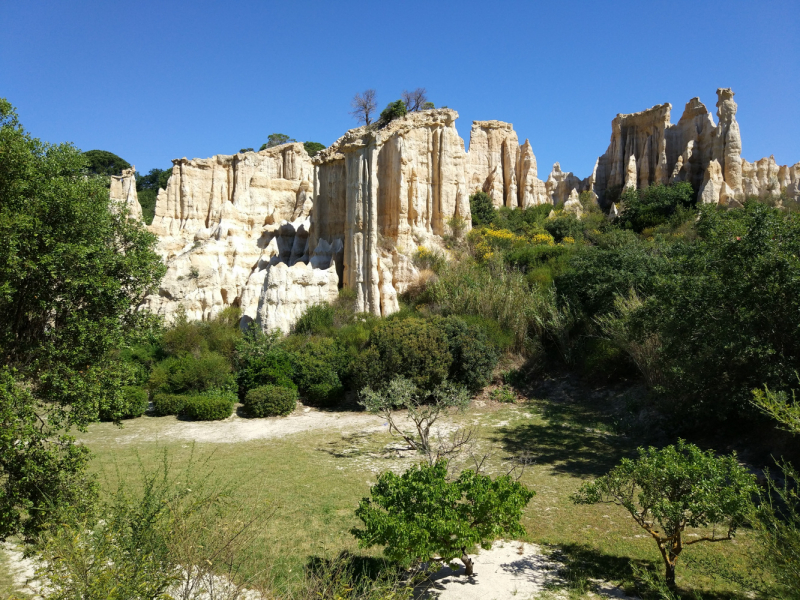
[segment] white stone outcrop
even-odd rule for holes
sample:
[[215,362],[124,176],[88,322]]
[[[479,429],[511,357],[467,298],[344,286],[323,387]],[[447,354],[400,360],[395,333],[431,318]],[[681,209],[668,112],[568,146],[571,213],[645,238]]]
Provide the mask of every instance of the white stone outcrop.
[[110,181],[109,197],[112,202],[126,210],[127,210],[129,218],[141,221],[143,217],[141,206],[139,203],[136,187],[135,172],[135,166],[128,169],[123,169],[120,176],[111,176]]
[[[582,198],[609,207],[609,219],[618,216],[623,208],[605,198],[611,191],[684,181],[692,183],[702,202],[737,207],[748,196],[800,199],[800,164],[779,167],[772,156],[752,163],[741,158],[742,143],[731,89],[718,89],[717,122],[697,97],[688,102],[678,123],[670,124],[671,104],[663,104],[638,113],[617,115],[613,120],[610,145],[585,180],[555,166],[545,181],[539,180],[536,157],[528,139],[522,145],[511,124],[499,121],[474,121],[468,151],[454,124],[459,114],[447,108],[414,112],[384,125],[375,124],[350,130],[312,160],[299,142],[260,151],[176,161],[166,190],[159,190],[155,218],[149,229],[159,237],[158,249],[169,268],[158,293],[147,298],[146,306],[170,320],[182,306],[191,319],[210,319],[227,306],[240,306],[245,324],[256,321],[262,328],[287,331],[310,305],[335,299],[341,287],[355,291],[357,310],[385,316],[399,309],[399,296],[420,277],[412,257],[419,247],[446,253],[444,239],[458,231],[465,234],[471,227],[469,196],[480,189],[488,194],[496,207],[525,208],[542,204],[557,206],[580,217],[583,211]],[[132,217],[142,219],[132,171],[111,180],[111,198],[128,207]]]

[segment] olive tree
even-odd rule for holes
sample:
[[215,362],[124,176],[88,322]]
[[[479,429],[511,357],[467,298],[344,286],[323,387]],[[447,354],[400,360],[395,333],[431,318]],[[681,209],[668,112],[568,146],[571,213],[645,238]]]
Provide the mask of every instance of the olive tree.
[[520,537],[525,531],[520,522],[522,511],[535,493],[508,475],[501,476],[494,479],[471,470],[465,470],[454,480],[448,480],[448,465],[446,460],[439,460],[432,464],[423,463],[411,468],[399,476],[391,472],[383,472],[371,490],[371,498],[362,499],[355,513],[365,525],[363,529],[355,528],[350,531],[359,541],[360,547],[385,546],[384,553],[391,559],[406,565],[425,561],[450,563],[459,557],[465,565],[467,577],[474,575],[474,564],[467,551],[476,544],[487,550],[498,537]]
[[[429,392],[420,389],[409,379],[402,377],[396,377],[384,389],[376,390],[366,386],[360,393],[360,402],[368,411],[381,414],[387,421],[390,433],[397,433],[415,450],[424,455],[431,465],[444,455],[451,454],[471,441],[471,432],[458,432],[450,445],[441,444],[437,449],[432,448],[431,429],[440,418],[455,410],[464,410],[469,404],[470,399],[468,391],[464,387],[445,381]],[[398,410],[405,410],[408,420],[414,425],[414,431],[402,428],[398,421]]]
[[[674,588],[676,563],[684,547],[703,542],[717,542],[731,540],[751,508],[752,496],[757,490],[754,476],[738,463],[735,455],[717,457],[710,451],[705,452],[693,445],[680,440],[675,444],[659,450],[655,448],[639,449],[639,456],[636,460],[625,459],[607,474],[594,481],[585,483],[572,497],[576,504],[614,503],[624,507],[638,524],[654,539],[663,558],[667,584]],[[709,534],[705,530],[690,540],[683,539],[686,528],[703,528],[714,526]]]

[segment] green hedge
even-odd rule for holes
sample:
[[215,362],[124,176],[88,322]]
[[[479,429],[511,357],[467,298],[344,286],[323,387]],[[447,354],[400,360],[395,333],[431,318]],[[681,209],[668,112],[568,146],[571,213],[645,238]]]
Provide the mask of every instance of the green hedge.
[[284,416],[290,414],[295,408],[298,396],[297,390],[293,388],[289,388],[272,385],[265,385],[249,390],[245,396],[244,405],[247,411],[251,416],[256,417]]
[[154,413],[159,416],[174,415],[178,415],[182,410],[188,396],[184,395],[180,395],[163,393],[158,393],[153,396]]
[[180,416],[195,420],[205,421],[226,419],[232,415],[236,401],[236,397],[234,393],[219,390],[191,396],[187,396],[185,403],[180,413]]

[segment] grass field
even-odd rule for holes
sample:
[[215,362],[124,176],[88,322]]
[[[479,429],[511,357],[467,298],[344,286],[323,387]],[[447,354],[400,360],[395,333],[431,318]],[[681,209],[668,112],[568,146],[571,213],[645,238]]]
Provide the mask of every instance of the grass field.
[[[120,477],[133,486],[141,479],[141,467],[153,468],[167,452],[175,473],[192,458],[200,460],[193,473],[212,486],[232,485],[245,514],[269,504],[271,517],[257,524],[257,534],[244,562],[244,575],[269,580],[270,587],[286,590],[300,585],[307,565],[349,550],[364,564],[380,560],[380,549],[360,550],[349,530],[359,523],[352,513],[381,470],[402,470],[416,459],[385,448],[397,443],[372,416],[345,414],[349,425],[340,429],[323,428],[279,437],[224,443],[167,439],[159,433],[176,426],[174,417],[141,417],[120,430],[109,424],[96,424],[81,438],[95,453],[93,465],[105,489],[114,489]],[[527,541],[539,544],[565,564],[563,575],[573,589],[572,597],[581,597],[588,578],[630,583],[632,563],[661,565],[657,547],[621,508],[609,505],[575,506],[568,497],[583,481],[606,472],[622,457],[633,454],[638,441],[613,433],[606,414],[597,407],[608,403],[615,392],[596,392],[572,383],[552,385],[518,404],[496,404],[483,397],[468,412],[457,416],[451,423],[477,427],[480,453],[490,453],[488,472],[501,472],[509,458],[525,452],[531,461],[521,480],[537,492],[523,515]],[[748,532],[743,530],[732,543],[691,546],[678,564],[678,584],[684,589],[701,591],[708,598],[745,598],[747,591],[713,575],[721,569],[707,567],[720,561],[732,571],[747,569]]]

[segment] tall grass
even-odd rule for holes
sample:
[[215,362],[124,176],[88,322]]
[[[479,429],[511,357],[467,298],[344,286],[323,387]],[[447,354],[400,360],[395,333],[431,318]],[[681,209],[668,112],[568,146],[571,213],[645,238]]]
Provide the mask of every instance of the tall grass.
[[456,264],[448,264],[440,273],[438,278],[430,283],[423,297],[435,309],[447,314],[473,315],[496,321],[513,335],[515,351],[525,352],[529,338],[548,339],[556,344],[563,358],[569,358],[569,347],[568,334],[573,321],[568,307],[559,307],[554,291],[537,286],[530,286],[524,274],[503,264],[498,260],[485,262],[481,264],[471,260],[466,260]]

